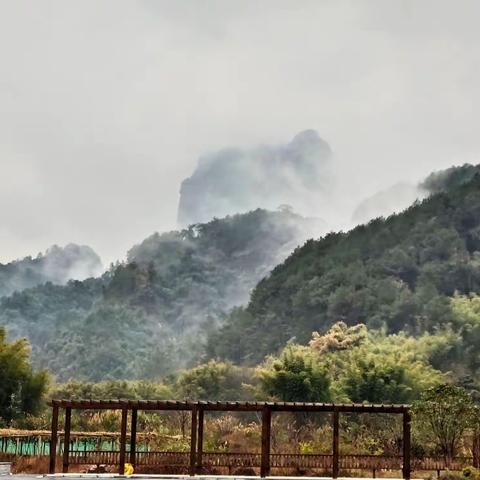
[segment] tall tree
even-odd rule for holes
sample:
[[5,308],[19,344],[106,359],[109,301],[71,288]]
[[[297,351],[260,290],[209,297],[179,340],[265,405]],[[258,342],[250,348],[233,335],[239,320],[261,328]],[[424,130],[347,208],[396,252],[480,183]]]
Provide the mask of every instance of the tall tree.
[[283,351],[279,358],[275,359],[270,359],[265,366],[259,369],[259,374],[262,392],[272,398],[284,401],[321,402],[325,402],[331,400],[330,386],[330,379],[327,370],[321,365],[317,361],[315,357],[308,349],[296,346],[290,346]]
[[33,372],[29,359],[30,349],[26,339],[21,339],[11,343],[7,342],[4,328],[0,326],[0,416],[3,421],[8,424],[14,419],[27,414],[36,414],[41,405],[42,398],[47,386],[48,377],[45,371],[37,372]]
[[444,456],[449,460],[454,457],[462,437],[466,429],[473,424],[478,412],[468,392],[462,388],[446,384],[442,384],[431,388],[424,392],[421,397],[413,406],[413,411],[416,424],[428,435],[430,435],[432,439]]

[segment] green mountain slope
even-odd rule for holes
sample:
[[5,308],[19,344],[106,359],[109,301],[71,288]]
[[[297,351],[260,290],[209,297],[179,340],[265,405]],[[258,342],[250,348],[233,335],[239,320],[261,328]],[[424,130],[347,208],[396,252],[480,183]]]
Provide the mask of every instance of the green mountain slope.
[[429,189],[435,187],[440,192],[398,214],[385,219],[380,218],[345,233],[330,234],[317,241],[310,240],[257,285],[252,294],[248,307],[234,310],[222,328],[210,335],[207,350],[209,356],[227,358],[234,361],[253,364],[262,360],[265,355],[277,351],[289,341],[307,343],[314,331],[325,332],[334,322],[343,321],[349,325],[364,323],[370,328],[384,329],[388,332],[404,331],[411,334],[433,331],[454,321],[450,299],[456,292],[463,294],[480,291],[480,176],[468,166],[453,170],[454,178],[439,173],[429,177]]
[[231,307],[247,302],[250,291],[265,274],[309,236],[318,222],[305,219],[286,210],[274,212],[258,210],[245,214],[232,216],[193,226],[185,230],[153,235],[129,251],[128,262],[114,266],[101,277],[80,282],[70,282],[65,286],[57,286],[47,283],[0,300],[0,325],[5,325],[10,337],[26,336],[32,344],[34,366],[48,368],[62,380],[77,378],[96,380],[111,378],[149,378],[161,376],[187,365],[202,352],[202,342],[205,332],[216,328]]

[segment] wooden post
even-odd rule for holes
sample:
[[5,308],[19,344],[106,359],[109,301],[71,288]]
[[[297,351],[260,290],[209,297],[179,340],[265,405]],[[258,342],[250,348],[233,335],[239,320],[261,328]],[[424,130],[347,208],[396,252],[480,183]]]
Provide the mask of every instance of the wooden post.
[[137,416],[138,412],[136,408],[134,408],[133,410],[132,408],[131,419],[131,425],[130,448],[130,460],[129,460],[131,465],[134,466],[136,465],[136,445],[137,423]]
[[127,420],[128,410],[124,407],[122,410],[121,426],[120,439],[119,465],[119,475],[124,475],[125,470],[126,448],[127,424]]
[[473,465],[475,468],[479,468],[480,464],[479,457],[480,448],[479,437],[479,433],[477,429],[474,429],[473,433],[472,444],[472,461]]
[[270,471],[270,453],[271,431],[271,412],[269,407],[265,406],[262,410],[262,425],[261,448],[261,463],[260,476],[263,478],[269,475]]
[[65,410],[64,438],[63,462],[63,466],[62,471],[64,473],[68,473],[69,463],[70,438],[71,426],[71,408],[67,407]]
[[407,409],[403,414],[403,478],[409,480],[411,475],[411,458],[410,460],[411,452],[411,424],[410,426],[411,418],[410,413]]
[[190,454],[190,466],[189,470],[190,476],[194,476],[196,472],[196,449],[197,431],[197,427],[198,407],[196,403],[192,407],[191,425],[190,446],[191,447]]
[[201,408],[199,408],[198,413],[198,429],[197,462],[197,471],[201,471],[202,467],[203,443],[204,421],[204,410]]
[[339,472],[339,411],[337,407],[334,407],[333,416],[333,446],[332,469],[332,476],[334,479],[338,478]]
[[49,473],[52,474],[56,473],[56,453],[58,437],[58,416],[59,410],[58,406],[54,405],[52,409],[51,432],[50,450],[49,469]]

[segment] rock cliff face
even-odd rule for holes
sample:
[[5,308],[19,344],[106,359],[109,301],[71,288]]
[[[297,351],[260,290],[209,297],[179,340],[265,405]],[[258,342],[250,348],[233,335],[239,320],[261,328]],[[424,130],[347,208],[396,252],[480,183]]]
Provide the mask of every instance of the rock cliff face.
[[296,135],[289,144],[277,146],[260,146],[250,149],[228,148],[200,158],[197,167],[192,176],[184,180],[181,187],[178,214],[178,222],[181,226],[208,221],[213,218],[260,208],[273,209],[285,204],[292,206],[297,211],[305,215],[321,216],[318,206],[330,187],[330,165],[332,154],[330,147],[314,130],[306,130]]

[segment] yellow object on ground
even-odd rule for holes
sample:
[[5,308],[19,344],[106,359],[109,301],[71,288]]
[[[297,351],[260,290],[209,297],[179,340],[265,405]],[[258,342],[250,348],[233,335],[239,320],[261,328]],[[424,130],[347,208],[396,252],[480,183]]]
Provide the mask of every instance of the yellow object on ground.
[[127,475],[132,475],[134,472],[134,468],[132,464],[128,463],[125,464],[124,474]]

